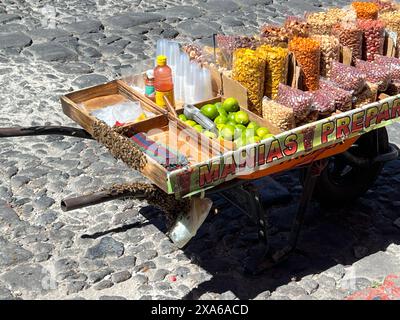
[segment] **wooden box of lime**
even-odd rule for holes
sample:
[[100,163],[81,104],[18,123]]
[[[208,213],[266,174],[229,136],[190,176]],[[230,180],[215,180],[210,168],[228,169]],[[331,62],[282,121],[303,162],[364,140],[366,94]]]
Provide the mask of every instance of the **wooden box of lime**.
[[178,118],[183,122],[211,140],[215,140],[227,150],[233,150],[249,144],[257,143],[272,136],[280,132],[275,128],[271,128],[271,125],[267,121],[248,110],[239,106],[238,100],[232,97],[226,98],[219,97],[214,99],[194,105],[201,110],[201,113],[205,116],[214,121],[218,130],[218,134],[204,129],[201,125],[192,120],[187,119],[182,110],[177,110]]

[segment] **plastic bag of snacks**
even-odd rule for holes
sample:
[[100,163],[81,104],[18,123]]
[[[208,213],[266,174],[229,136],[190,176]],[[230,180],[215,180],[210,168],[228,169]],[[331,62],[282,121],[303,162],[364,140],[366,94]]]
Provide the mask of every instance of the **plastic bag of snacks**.
[[355,23],[351,22],[344,22],[337,25],[333,27],[333,34],[338,38],[341,45],[350,48],[352,51],[352,55],[353,59],[362,59],[362,50],[363,32]]
[[313,91],[319,89],[320,62],[320,56],[321,54],[319,42],[310,38],[304,38],[296,37],[289,42],[289,50],[293,52],[298,63],[302,69],[304,76],[304,84],[305,90],[309,90]]
[[355,95],[354,103],[353,104],[353,108],[358,108],[371,103],[375,102],[377,97],[378,87],[377,85],[367,82],[362,91]]
[[278,88],[279,83],[284,82],[286,78],[287,74],[288,50],[283,48],[277,47],[273,47],[266,45],[261,45],[257,50],[261,56],[265,59],[266,63],[265,80],[265,86],[264,95],[270,98],[275,98]]
[[305,92],[301,90],[282,84],[279,84],[278,90],[278,94],[276,100],[279,103],[285,106],[293,109],[295,119],[296,123],[299,123],[307,117],[311,110],[313,101],[313,94],[309,92]]
[[353,1],[352,6],[356,13],[358,19],[377,19],[378,17],[379,7],[377,4],[370,2],[354,2]]
[[382,21],[376,20],[359,20],[358,23],[359,27],[363,30],[363,41],[364,45],[363,50],[363,59],[369,61],[373,61],[375,54],[383,54],[384,38],[385,29],[385,25]]
[[386,66],[390,71],[390,79],[394,82],[399,82],[400,80],[400,59],[397,58],[384,56],[380,55],[375,55],[375,58],[374,62],[379,65],[384,66]]
[[320,45],[321,50],[320,73],[324,77],[329,75],[331,68],[332,61],[336,61],[339,60],[340,54],[340,46],[339,41],[336,37],[332,36],[324,35],[315,35],[311,38],[318,41]]
[[262,104],[263,114],[263,118],[267,119],[271,124],[283,131],[286,131],[295,128],[295,120],[294,116],[293,109],[285,106],[274,101],[264,97]]
[[377,85],[379,91],[385,91],[390,81],[390,68],[388,68],[383,65],[378,65],[377,63],[360,60],[356,60],[356,68],[366,75],[366,80]]
[[308,37],[309,35],[309,26],[306,20],[303,19],[298,17],[290,16],[288,17],[287,17],[285,21],[284,26],[288,39],[290,40],[296,37]]
[[366,82],[366,75],[354,67],[345,65],[336,61],[332,61],[332,67],[329,79],[337,84],[341,88],[348,91],[352,91],[356,93],[360,92],[363,88]]
[[318,111],[318,115],[325,116],[329,115],[335,111],[335,98],[333,93],[327,90],[321,89],[318,90],[314,92],[313,93],[313,110]]
[[350,110],[351,110],[353,101],[352,92],[353,91],[349,91],[339,88],[336,83],[333,82],[327,79],[320,79],[320,88],[324,91],[330,93],[333,99],[335,107],[335,109],[339,110],[343,112]]
[[388,29],[397,33],[399,33],[400,31],[400,12],[399,10],[395,10],[397,11],[387,12],[381,13],[379,16],[379,20],[383,21],[385,23],[386,29]]
[[250,49],[241,48],[236,50],[234,53],[232,73],[232,78],[242,84],[248,91],[249,105],[249,109],[258,115],[262,115],[262,99],[264,95],[265,64],[265,60],[261,57],[259,53]]
[[396,95],[400,93],[400,82],[391,82],[388,87],[386,93],[386,94],[391,95]]
[[217,46],[221,51],[221,53],[225,61],[225,64],[229,70],[232,68],[233,55],[236,49],[243,48],[247,48],[255,50],[258,44],[258,40],[253,37],[243,36],[223,35],[219,34],[216,37]]
[[330,35],[332,31],[333,26],[340,22],[340,17],[336,16],[333,12],[329,13],[329,11],[327,12],[321,12],[309,13],[306,17],[307,22],[309,25],[309,30],[311,35]]
[[396,10],[396,6],[394,2],[390,0],[373,0],[370,2],[372,2],[378,5],[379,11],[380,13],[385,12],[392,11]]
[[262,25],[260,36],[260,42],[263,44],[270,45],[276,47],[287,47],[288,40],[287,36],[286,31],[283,27],[267,24],[263,26]]

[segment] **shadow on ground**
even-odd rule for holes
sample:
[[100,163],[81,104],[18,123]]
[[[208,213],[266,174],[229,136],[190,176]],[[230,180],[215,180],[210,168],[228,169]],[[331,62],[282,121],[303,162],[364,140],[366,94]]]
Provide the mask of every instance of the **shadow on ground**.
[[[374,187],[363,197],[342,209],[324,208],[313,200],[306,218],[297,249],[288,259],[256,276],[246,276],[243,263],[247,257],[254,255],[258,246],[257,229],[248,217],[226,205],[225,209],[217,215],[210,215],[197,234],[185,248],[184,253],[195,263],[212,275],[211,279],[202,283],[187,294],[184,299],[196,299],[206,292],[221,293],[231,291],[240,299],[251,299],[266,291],[274,291],[277,287],[287,284],[293,279],[300,279],[305,276],[322,272],[338,264],[351,265],[362,257],[355,253],[355,248],[360,247],[365,251],[361,255],[369,255],[385,249],[392,243],[400,244],[400,230],[392,224],[400,215],[397,199],[400,186],[400,159],[387,164]],[[285,203],[272,208],[269,221],[271,225],[270,229],[271,243],[274,247],[282,247],[286,240],[290,230],[291,220],[294,215],[301,190],[298,180],[298,172],[293,171],[273,177],[288,189],[292,197]],[[162,217],[153,210],[143,210],[143,214],[162,231],[166,232]]]

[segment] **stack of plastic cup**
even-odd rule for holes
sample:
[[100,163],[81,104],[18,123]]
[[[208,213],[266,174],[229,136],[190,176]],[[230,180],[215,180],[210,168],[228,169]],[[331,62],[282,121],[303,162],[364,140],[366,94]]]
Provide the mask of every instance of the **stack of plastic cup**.
[[189,57],[186,53],[182,52],[180,52],[178,60],[176,67],[176,70],[174,78],[174,87],[175,99],[179,101],[185,101],[185,73],[186,73],[189,66],[190,60],[189,62]]

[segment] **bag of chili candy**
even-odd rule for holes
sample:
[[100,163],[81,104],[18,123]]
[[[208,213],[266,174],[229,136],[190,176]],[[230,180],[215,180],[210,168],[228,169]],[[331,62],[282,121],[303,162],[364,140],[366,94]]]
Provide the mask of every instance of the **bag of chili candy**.
[[381,66],[385,66],[386,68],[390,70],[390,79],[394,82],[400,82],[400,59],[394,57],[390,57],[381,55],[375,55],[375,63]]
[[335,83],[341,88],[347,91],[353,91],[355,95],[360,92],[364,87],[366,83],[366,75],[362,72],[354,67],[345,65],[337,61],[333,61],[331,66],[331,70],[330,74],[329,79]]
[[278,92],[277,97],[275,101],[285,106],[293,109],[296,124],[300,123],[307,118],[312,109],[313,99],[313,94],[310,92],[305,92],[301,90],[285,85],[281,83],[278,87]]
[[383,65],[377,65],[379,64],[356,59],[356,68],[362,72],[366,75],[366,80],[376,85],[378,91],[385,91],[387,88],[391,79],[390,78],[390,69]]
[[318,90],[313,92],[314,99],[313,102],[313,107],[312,109],[318,112],[318,116],[325,117],[335,112],[335,98],[334,93],[330,92],[327,90],[320,89]]

